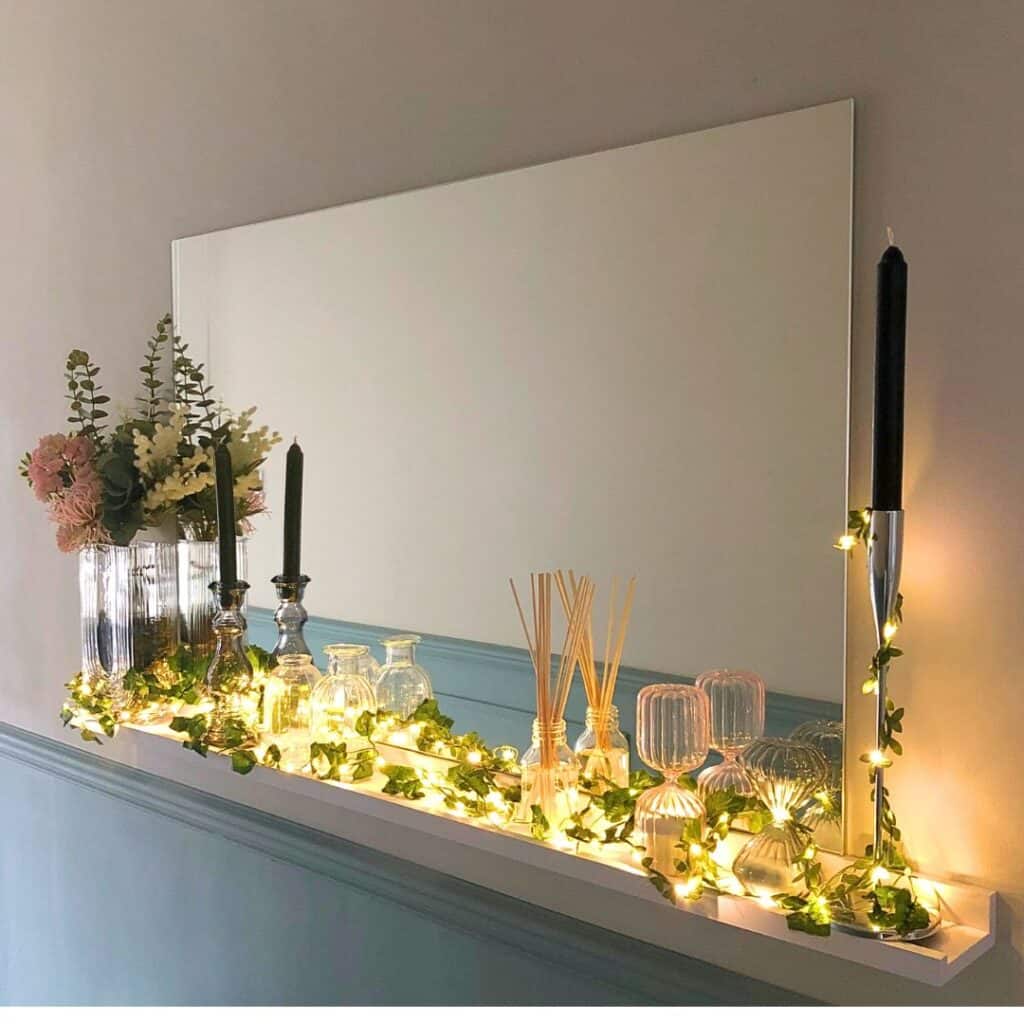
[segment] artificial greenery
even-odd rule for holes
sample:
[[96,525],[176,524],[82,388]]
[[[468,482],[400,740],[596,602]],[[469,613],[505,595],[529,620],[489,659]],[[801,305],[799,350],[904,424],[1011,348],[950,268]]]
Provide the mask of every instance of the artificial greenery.
[[91,361],[87,352],[75,349],[70,352],[66,360],[65,373],[70,414],[67,419],[77,434],[89,437],[98,448],[103,448],[99,421],[107,417],[109,413],[103,408],[111,399],[103,391],[98,381],[99,367]]

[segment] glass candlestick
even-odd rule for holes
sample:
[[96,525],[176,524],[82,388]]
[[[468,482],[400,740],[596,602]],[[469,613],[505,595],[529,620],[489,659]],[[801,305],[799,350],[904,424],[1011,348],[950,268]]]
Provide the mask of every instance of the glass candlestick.
[[408,718],[424,701],[433,697],[430,675],[415,660],[415,648],[422,638],[413,634],[403,634],[384,639],[382,643],[386,652],[386,662],[379,675],[376,684],[376,698],[378,707],[382,710],[391,712],[401,719]]
[[309,576],[287,577],[278,574],[271,581],[275,587],[279,602],[274,617],[278,630],[278,638],[271,655],[278,659],[283,655],[306,655],[312,657],[303,635],[303,628],[308,618],[307,614],[302,603],[306,587],[310,581]]
[[[249,584],[242,581],[226,586],[216,581],[210,588],[217,597],[217,611],[213,624],[215,643],[214,653],[205,678],[205,695],[212,704],[207,737],[211,746],[253,746],[256,740],[259,713],[260,693],[254,683],[252,667],[247,657],[245,639],[246,623],[241,610]],[[246,734],[241,744],[235,743],[237,729],[229,727],[229,720],[236,721]]]
[[637,802],[635,813],[636,830],[656,870],[667,876],[676,875],[675,862],[680,857],[676,849],[687,821],[699,820],[703,830],[705,814],[704,807],[696,795],[678,784],[678,776],[700,766],[708,755],[710,710],[707,695],[696,687],[676,684],[656,684],[641,689],[637,702],[637,730],[638,752],[644,762],[664,775],[665,783],[642,792]]
[[738,762],[748,774],[758,797],[764,802],[772,816],[772,822],[742,848],[733,865],[733,873],[750,895],[766,897],[797,890],[794,864],[806,848],[807,842],[792,825],[797,811],[823,784],[827,776],[827,765],[821,753],[806,744],[787,739],[765,738],[753,743],[739,755]]
[[731,791],[744,796],[754,795],[753,785],[736,759],[740,752],[763,735],[765,712],[765,685],[762,679],[752,672],[721,669],[703,673],[696,679],[696,686],[708,695],[710,706],[710,747],[722,754],[723,762],[705,768],[698,777],[698,793],[703,801],[712,792]]
[[610,706],[605,710],[588,706],[585,719],[585,729],[573,746],[584,777],[597,782],[597,791],[603,791],[608,783],[617,788],[626,788],[629,782],[629,745],[619,726],[619,712],[615,706]]
[[265,738],[278,746],[281,753],[280,768],[293,771],[301,769],[309,760],[312,691],[322,677],[309,654],[284,653],[278,656],[277,663],[265,684],[263,698],[262,730]]

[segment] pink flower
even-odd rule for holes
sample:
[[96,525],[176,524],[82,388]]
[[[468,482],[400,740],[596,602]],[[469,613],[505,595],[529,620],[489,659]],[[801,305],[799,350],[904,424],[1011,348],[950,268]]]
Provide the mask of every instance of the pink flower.
[[31,455],[27,472],[36,497],[48,504],[50,518],[57,526],[57,541],[59,549],[66,552],[75,551],[90,543],[109,542],[109,536],[101,524],[102,486],[94,461],[96,447],[87,436],[44,435]]

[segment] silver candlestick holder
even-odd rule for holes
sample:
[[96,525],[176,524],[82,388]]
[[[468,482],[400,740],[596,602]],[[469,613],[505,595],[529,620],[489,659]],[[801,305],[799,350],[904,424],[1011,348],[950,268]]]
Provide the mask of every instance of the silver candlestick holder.
[[309,576],[287,577],[280,575],[271,578],[277,593],[279,604],[275,612],[274,619],[278,629],[278,638],[272,652],[274,659],[286,654],[301,655],[312,655],[304,637],[303,631],[308,615],[302,603],[306,587],[310,581]]

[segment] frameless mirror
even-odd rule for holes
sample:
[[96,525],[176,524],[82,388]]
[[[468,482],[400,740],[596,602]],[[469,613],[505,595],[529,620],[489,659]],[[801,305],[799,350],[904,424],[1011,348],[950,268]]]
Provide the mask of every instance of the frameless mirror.
[[[463,728],[480,728],[490,742],[526,743],[531,700],[522,637],[507,581],[535,570],[569,566],[596,579],[601,610],[613,575],[638,579],[617,703],[630,730],[636,691],[645,682],[726,666],[753,670],[768,683],[768,732],[823,729],[833,745],[843,718],[845,564],[831,546],[846,510],[853,102],[844,102],[181,240],[173,245],[176,322],[232,408],[259,406],[259,420],[302,443],[306,458],[302,568],[313,578],[306,599],[319,638],[376,640],[390,631],[420,631],[436,690]],[[249,540],[252,628],[264,628],[276,600],[269,579],[280,570],[284,444],[266,467],[267,505],[277,513]],[[570,717],[582,718],[580,697],[572,698]]]

